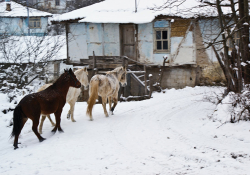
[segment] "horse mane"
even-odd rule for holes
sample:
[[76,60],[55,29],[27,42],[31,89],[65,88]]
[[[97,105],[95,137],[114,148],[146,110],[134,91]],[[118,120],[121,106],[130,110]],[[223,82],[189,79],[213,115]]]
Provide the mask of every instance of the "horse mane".
[[51,85],[54,86],[60,82],[62,82],[66,80],[65,78],[67,73],[69,73],[69,71],[67,68],[64,73],[60,75],[60,77]]
[[116,74],[120,72],[118,71],[120,71],[124,68],[121,66],[119,67],[118,67],[111,71],[106,72],[106,74]]
[[83,79],[82,73],[85,72],[87,72],[87,68],[85,67],[83,68],[78,69],[73,73],[75,74],[77,79],[82,83],[80,84],[84,84],[82,79]]

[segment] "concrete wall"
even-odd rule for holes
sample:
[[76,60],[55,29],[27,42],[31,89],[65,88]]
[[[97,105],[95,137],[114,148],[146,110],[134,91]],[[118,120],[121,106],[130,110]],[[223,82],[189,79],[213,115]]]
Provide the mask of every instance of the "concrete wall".
[[[0,34],[6,34],[18,36],[25,35],[29,34],[28,33],[28,18],[5,18],[1,17],[0,20]],[[46,35],[47,31],[48,22],[48,18],[46,17],[41,17],[41,28],[30,29],[30,35],[41,36]]]
[[[192,66],[187,65],[185,66],[166,67],[161,70],[162,71],[164,71],[161,85],[163,89],[168,88],[168,89],[173,88],[178,89],[183,88],[187,86],[194,87],[196,84],[196,80],[197,74],[196,72],[197,68]],[[153,75],[153,79],[154,81],[158,80],[159,76],[159,68],[155,68],[153,69],[148,71],[148,73]]]

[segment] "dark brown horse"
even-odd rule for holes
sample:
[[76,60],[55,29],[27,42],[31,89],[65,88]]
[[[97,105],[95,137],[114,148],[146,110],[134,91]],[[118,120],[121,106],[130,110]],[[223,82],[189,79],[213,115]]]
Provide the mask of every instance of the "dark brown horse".
[[56,124],[52,132],[57,132],[55,131],[63,132],[63,131],[60,125],[61,117],[62,110],[66,102],[66,96],[70,86],[77,88],[81,88],[81,83],[77,79],[75,75],[71,69],[68,70],[64,70],[66,71],[59,77],[55,83],[46,89],[42,91],[35,93],[27,95],[22,99],[16,107],[13,114],[13,130],[11,134],[12,137],[15,136],[14,143],[14,149],[18,149],[18,138],[20,134],[22,129],[28,118],[30,118],[33,122],[32,130],[38,138],[41,143],[46,138],[41,137],[37,130],[39,124],[40,114],[46,115],[54,113],[56,120]]

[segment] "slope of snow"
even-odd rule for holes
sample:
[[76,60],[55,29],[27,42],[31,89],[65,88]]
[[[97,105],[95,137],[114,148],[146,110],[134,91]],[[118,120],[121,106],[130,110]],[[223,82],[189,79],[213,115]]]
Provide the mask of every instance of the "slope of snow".
[[[216,105],[206,101],[204,97],[214,93],[221,94],[224,88],[197,87],[193,88],[188,87],[178,90],[172,89],[168,90],[164,93],[154,93],[153,98],[143,101],[118,103],[113,115],[105,119],[101,104],[94,105],[93,115],[94,121],[89,121],[88,117],[85,115],[87,106],[86,102],[77,102],[75,109],[75,118],[77,122],[73,123],[65,118],[69,108],[68,104],[64,107],[61,124],[64,133],[51,134],[52,127],[48,120],[45,121],[42,136],[46,138],[45,142],[40,143],[34,134],[31,128],[32,124],[30,120],[26,123],[22,131],[19,141],[20,142],[19,149],[13,150],[13,139],[8,139],[13,127],[7,127],[12,116],[12,111],[6,114],[0,113],[0,174],[23,174],[27,175],[32,174],[44,174],[63,175],[69,174],[108,175],[112,174],[125,175],[131,174],[136,175],[171,174],[209,175],[213,174],[228,175],[236,175],[249,174],[250,168],[250,131],[249,122],[241,122],[234,124],[223,124],[208,117],[214,112]],[[0,94],[1,104],[0,109],[3,110],[7,105],[6,95]],[[219,113],[222,115],[227,115],[227,113]]]

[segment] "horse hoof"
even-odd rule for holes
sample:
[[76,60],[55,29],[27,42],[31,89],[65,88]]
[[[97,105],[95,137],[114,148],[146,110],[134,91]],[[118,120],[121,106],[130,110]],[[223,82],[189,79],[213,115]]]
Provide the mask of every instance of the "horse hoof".
[[56,131],[57,130],[55,130],[50,131],[53,132],[55,135]]
[[14,150],[18,149],[20,147],[14,146]]
[[114,115],[113,111],[109,111],[109,115]]
[[76,122],[77,121],[73,119],[72,122]]
[[44,138],[39,139],[40,142],[42,142],[47,139]]
[[57,130],[61,133],[65,132],[61,129],[62,130]]
[[67,114],[67,119],[70,119],[70,114]]

